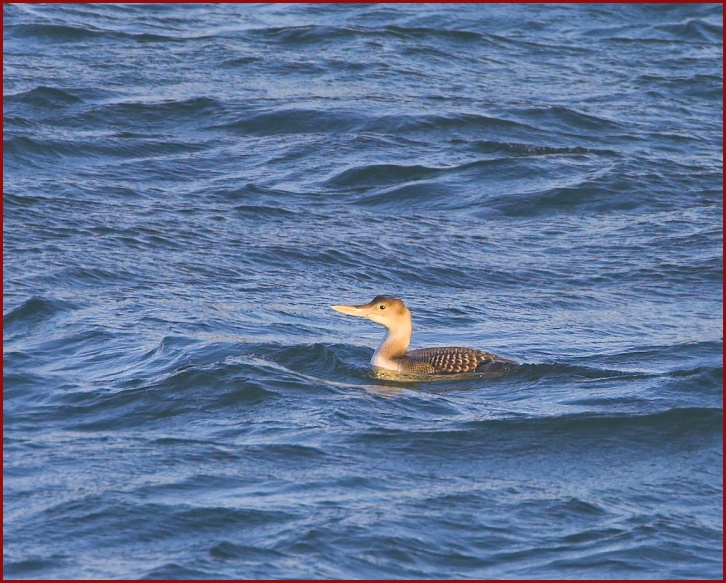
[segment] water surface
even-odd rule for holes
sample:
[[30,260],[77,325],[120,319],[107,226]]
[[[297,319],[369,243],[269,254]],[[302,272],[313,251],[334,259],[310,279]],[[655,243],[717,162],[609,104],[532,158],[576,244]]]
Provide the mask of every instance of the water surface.
[[[722,5],[17,5],[4,5],[4,574],[11,578],[465,578],[722,578]],[[447,344],[479,347],[524,363],[519,371],[502,379],[449,379],[432,384],[377,380],[367,366],[383,329],[329,310],[331,304],[366,302],[382,293],[403,297],[414,313],[414,348]]]

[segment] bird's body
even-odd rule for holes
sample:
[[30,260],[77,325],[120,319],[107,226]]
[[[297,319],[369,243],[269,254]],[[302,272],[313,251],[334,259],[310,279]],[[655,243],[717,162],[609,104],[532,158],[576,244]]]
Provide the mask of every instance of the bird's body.
[[332,306],[335,310],[346,314],[367,318],[386,327],[386,335],[372,357],[371,364],[375,367],[415,375],[439,375],[465,373],[503,373],[516,367],[516,362],[481,350],[459,347],[441,347],[407,351],[412,335],[412,323],[411,312],[400,299],[387,296],[377,296],[370,303],[358,306],[348,305]]

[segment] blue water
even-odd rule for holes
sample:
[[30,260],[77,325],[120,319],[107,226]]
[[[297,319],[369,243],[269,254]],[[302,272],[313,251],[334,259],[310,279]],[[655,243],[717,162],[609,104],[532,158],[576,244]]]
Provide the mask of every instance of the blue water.
[[[722,232],[722,5],[21,5],[5,5],[4,24],[4,576],[33,579],[90,578],[722,578],[722,567]],[[376,378],[368,363],[384,329],[330,310],[332,304],[367,302],[379,293],[402,297],[415,315],[413,348],[458,344],[488,350],[524,364],[505,378],[406,383]]]

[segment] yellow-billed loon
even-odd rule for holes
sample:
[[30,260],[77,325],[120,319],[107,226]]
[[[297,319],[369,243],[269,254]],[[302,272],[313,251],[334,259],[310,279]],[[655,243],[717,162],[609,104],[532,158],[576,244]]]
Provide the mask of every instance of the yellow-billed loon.
[[430,375],[466,373],[506,372],[516,367],[516,362],[481,350],[459,347],[441,347],[407,351],[412,335],[412,319],[411,312],[400,299],[388,296],[376,296],[369,304],[359,305],[336,305],[331,308],[345,314],[366,318],[384,326],[387,330],[385,337],[374,353],[370,363],[375,367],[415,375]]

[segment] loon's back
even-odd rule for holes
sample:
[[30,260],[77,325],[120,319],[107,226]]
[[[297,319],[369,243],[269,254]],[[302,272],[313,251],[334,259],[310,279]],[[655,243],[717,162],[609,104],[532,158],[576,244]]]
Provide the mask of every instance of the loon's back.
[[400,371],[413,374],[445,374],[495,372],[505,372],[516,367],[516,362],[481,350],[461,347],[438,347],[409,351],[400,361]]

